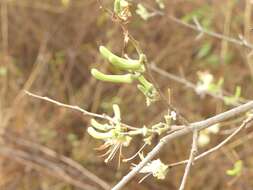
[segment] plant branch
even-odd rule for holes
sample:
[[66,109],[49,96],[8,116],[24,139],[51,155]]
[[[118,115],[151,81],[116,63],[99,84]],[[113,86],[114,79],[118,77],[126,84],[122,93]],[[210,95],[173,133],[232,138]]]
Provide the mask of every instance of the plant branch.
[[177,23],[184,26],[196,31],[200,32],[201,33],[206,34],[212,37],[214,37],[218,39],[225,40],[231,43],[237,44],[238,45],[243,46],[250,49],[253,49],[253,45],[251,44],[245,39],[240,35],[239,34],[239,39],[234,38],[232,37],[226,36],[222,34],[216,32],[210,31],[204,28],[199,24],[190,24],[183,21],[173,16],[167,15],[167,19],[168,18],[176,23]]
[[[85,115],[93,117],[102,119],[107,120],[113,123],[116,121],[111,117],[105,114],[98,114],[90,112],[79,107],[80,106],[65,104],[60,102],[52,99],[48,97],[44,96],[37,95],[28,91],[25,90],[25,93],[30,96],[38,99],[42,100],[58,105],[58,106],[70,109],[81,112],[84,116]],[[123,124],[121,125],[130,129],[139,129],[134,127],[133,127],[123,123],[120,124]]]
[[[253,49],[253,44],[249,43],[242,35],[239,35],[239,39],[235,38],[224,35],[213,31],[210,31],[204,28],[200,24],[195,18],[194,21],[195,24],[190,24],[181,20],[181,19],[175,17],[171,15],[166,14],[163,12],[154,8],[146,3],[144,3],[146,7],[152,11],[153,11],[153,16],[161,16],[165,17],[174,22],[183,26],[191,29],[195,31],[200,32],[200,35],[206,34],[212,37],[230,42],[238,45],[243,46],[250,49]],[[136,2],[140,2],[142,1],[136,0],[134,1]]]
[[[163,70],[158,67],[153,63],[150,65],[150,69],[159,74],[174,81],[182,84],[186,86],[186,87],[191,89],[198,94],[199,94],[197,90],[197,86],[193,83],[189,81],[184,78],[180,77],[168,72]],[[222,93],[220,94],[213,93],[208,91],[209,90],[202,90],[204,91],[200,93],[203,94],[208,95],[212,97],[220,100],[225,101],[225,97],[221,94],[224,94],[227,96],[231,96],[232,95],[226,92],[222,91]],[[231,104],[231,105],[235,106],[239,106],[243,103],[245,103],[249,101],[241,98],[239,98],[241,99],[232,103]]]
[[62,164],[67,166],[68,169],[72,169],[79,174],[80,177],[85,177],[89,179],[100,186],[102,188],[106,190],[111,188],[110,187],[104,180],[103,180],[82,166],[82,165],[75,161],[70,158],[63,155],[59,154],[53,150],[47,147],[32,141],[27,140],[15,135],[6,132],[5,134],[0,135],[0,136],[4,141],[4,145],[8,146],[8,144],[14,144],[20,146],[17,150],[22,150],[23,148],[27,149],[31,152],[35,152],[42,157],[48,158],[53,162],[57,163],[60,165]]
[[211,126],[215,124],[226,120],[244,113],[253,109],[253,101],[251,101],[247,103],[239,106],[228,111],[219,114],[205,120],[193,123],[187,127],[184,128],[166,136],[161,139],[159,143],[155,146],[153,150],[149,152],[147,156],[132,170],[125,176],[120,180],[118,184],[116,184],[112,190],[118,190],[120,189],[130,181],[146,164],[156,156],[167,143],[174,139],[187,134],[195,130],[202,130]]
[[198,130],[194,130],[193,133],[192,147],[191,150],[188,162],[185,169],[184,176],[183,176],[181,184],[179,190],[184,190],[184,189],[188,175],[189,175],[191,167],[193,164],[196,153],[197,155],[198,144],[197,146],[198,138]]
[[28,166],[36,169],[39,171],[45,172],[50,175],[57,178],[61,179],[70,184],[83,190],[89,189],[92,190],[97,190],[98,188],[88,184],[86,184],[82,181],[77,179],[76,180],[77,176],[74,177],[69,174],[59,165],[58,164],[51,161],[43,158],[43,157],[36,155],[32,155],[28,153],[25,151],[13,148],[11,148],[7,146],[2,146],[0,149],[0,155],[3,157],[7,157],[12,160]]
[[[216,146],[201,154],[195,157],[194,161],[198,160],[218,150],[226,144],[233,138],[243,129],[249,124],[252,122],[253,118],[252,116],[250,117],[243,121],[243,122],[236,130],[220,143]],[[170,169],[172,167],[178,166],[183,164],[187,164],[189,160],[185,160],[175,163],[169,165]]]

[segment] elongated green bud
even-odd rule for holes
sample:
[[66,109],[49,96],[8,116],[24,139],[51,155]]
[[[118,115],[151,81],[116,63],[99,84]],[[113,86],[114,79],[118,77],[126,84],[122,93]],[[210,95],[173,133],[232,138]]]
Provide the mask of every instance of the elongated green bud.
[[104,74],[96,69],[92,68],[94,69],[91,69],[91,74],[97,79],[103,81],[117,83],[132,83],[134,79],[132,74],[116,75],[110,75]]
[[127,70],[132,70],[137,71],[141,69],[142,70],[144,69],[142,68],[141,68],[143,61],[143,57],[142,55],[141,60],[137,60],[125,59],[118,56],[114,54],[109,50],[105,47],[104,46],[100,46],[99,50],[103,57],[109,61],[112,65],[120,69]]
[[118,14],[121,12],[121,5],[120,1],[122,0],[115,0],[114,3],[114,12]]
[[98,122],[94,119],[91,119],[91,123],[92,127],[94,127],[96,129],[103,131],[107,131],[113,128],[113,127],[107,124],[102,124]]
[[113,135],[110,131],[105,133],[104,132],[100,132],[96,131],[93,127],[88,127],[87,131],[89,135],[91,135],[93,138],[98,139],[108,139],[112,137]]
[[117,14],[121,14],[121,13],[124,9],[126,7],[129,5],[129,2],[125,0],[115,0],[114,3],[114,12]]
[[121,115],[119,106],[117,104],[113,104],[114,117],[119,121],[121,120]]
[[153,87],[153,84],[147,81],[143,75],[139,76],[141,77],[138,77],[139,82],[147,89],[149,89]]

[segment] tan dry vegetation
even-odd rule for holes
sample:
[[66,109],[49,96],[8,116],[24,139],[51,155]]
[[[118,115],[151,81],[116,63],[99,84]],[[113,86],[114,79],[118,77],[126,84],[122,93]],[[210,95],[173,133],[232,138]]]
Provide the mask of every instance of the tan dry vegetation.
[[[111,22],[109,17],[99,9],[98,1],[72,0],[68,7],[64,7],[60,1],[40,0],[1,0],[1,42],[0,61],[1,67],[7,68],[7,74],[0,76],[0,128],[1,132],[0,145],[0,189],[7,190],[33,190],[37,189],[50,190],[90,189],[95,188],[100,189],[116,183],[129,169],[129,165],[123,163],[118,170],[116,162],[106,165],[94,149],[100,143],[87,136],[86,131],[90,117],[26,96],[23,90],[27,90],[56,99],[62,102],[79,106],[92,112],[101,113],[111,113],[111,103],[119,103],[121,108],[124,122],[135,126],[150,125],[161,120],[167,109],[166,102],[162,100],[147,108],[144,97],[132,85],[116,85],[99,82],[92,78],[89,71],[91,67],[99,67],[110,72],[114,72],[112,68],[102,59],[98,52],[98,46],[102,44],[112,47],[114,51],[120,53],[123,47],[121,29],[115,24]],[[233,93],[236,85],[241,85],[244,98],[251,99],[253,94],[251,68],[252,62],[247,56],[250,51],[246,48],[204,35],[200,40],[196,40],[197,33],[164,17],[155,17],[145,22],[134,14],[133,21],[129,25],[129,31],[137,39],[151,62],[155,62],[160,68],[196,83],[198,71],[209,70],[217,79],[223,76],[225,80],[225,90]],[[199,189],[212,190],[216,189],[251,190],[253,185],[252,129],[247,129],[219,151],[195,163],[187,184],[187,189]],[[210,29],[237,38],[238,34],[242,34],[250,41],[252,37],[251,26],[251,17],[247,17],[249,7],[243,1],[237,2],[234,6],[228,1],[175,1],[166,2],[166,13],[181,18],[194,10],[204,6],[208,6],[207,18],[211,23]],[[168,100],[168,87],[172,91],[171,103],[191,121],[196,121],[228,109],[222,101],[207,96],[202,98],[186,87],[152,71],[150,71],[157,84]],[[176,189],[185,168],[180,166],[172,169],[168,174],[166,180],[160,182],[150,177],[142,183],[137,185],[138,180],[132,181],[126,189]],[[170,163],[186,159],[189,151],[191,137],[187,136],[174,141],[164,149],[160,155],[162,160]],[[220,60],[214,64],[210,64],[204,59],[197,59],[196,55],[200,47],[207,41],[212,42],[212,50],[219,58],[228,52],[233,55],[231,61],[226,64]],[[241,176],[235,179],[226,175],[226,170],[232,167],[233,163],[239,159],[243,160],[245,167]],[[123,153],[130,156],[142,145],[141,139],[137,139],[133,145]],[[226,137],[222,134],[213,135],[210,145],[206,148],[200,149],[201,152],[213,146]],[[233,122],[222,130],[232,129],[240,124]],[[106,1],[107,6],[111,5],[113,1]],[[105,181],[96,179],[94,175],[98,176]],[[153,1],[145,1],[154,6]],[[86,169],[94,174],[87,173]]]

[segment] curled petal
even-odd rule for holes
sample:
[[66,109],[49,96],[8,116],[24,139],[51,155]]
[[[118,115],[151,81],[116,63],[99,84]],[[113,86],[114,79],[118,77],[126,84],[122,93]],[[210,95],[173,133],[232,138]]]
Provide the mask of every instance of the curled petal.
[[107,131],[113,128],[113,127],[107,124],[102,124],[98,122],[94,119],[91,119],[91,123],[92,127],[94,127],[96,129],[103,131]]
[[89,134],[90,135],[94,138],[99,139],[105,139],[105,140],[110,138],[114,135],[111,133],[111,131],[105,133],[96,131],[93,127],[88,127],[87,131]]

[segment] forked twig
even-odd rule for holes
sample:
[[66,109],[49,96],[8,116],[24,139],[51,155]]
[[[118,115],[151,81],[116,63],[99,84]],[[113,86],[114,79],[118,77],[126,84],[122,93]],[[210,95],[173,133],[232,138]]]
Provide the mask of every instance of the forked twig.
[[[195,24],[192,24],[185,22],[182,20],[173,16],[174,15],[169,15],[165,13],[162,11],[158,10],[151,6],[150,6],[146,3],[144,3],[153,13],[154,16],[160,16],[165,17],[170,20],[185,27],[189,28],[200,33],[201,35],[205,34],[218,39],[225,40],[231,43],[235,44],[251,49],[253,49],[253,44],[250,43],[244,38],[240,35],[238,35],[238,39],[218,33],[218,32],[211,31],[207,29],[203,28],[203,27],[195,18],[194,23]],[[136,0],[133,1],[137,2],[141,2],[142,1]]]
[[[218,150],[226,144],[233,138],[243,129],[249,124],[252,122],[253,118],[252,116],[247,119],[245,120],[244,121],[236,130],[220,143],[214,147],[210,149],[195,157],[194,161],[198,160]],[[175,163],[169,165],[170,168],[173,167],[185,164],[187,164],[189,160],[185,160]]]
[[166,136],[161,139],[160,141],[137,166],[121,179],[118,184],[117,184],[111,189],[114,190],[118,190],[122,188],[136,175],[137,175],[140,170],[151,160],[159,153],[164,146],[172,140],[179,137],[187,134],[195,130],[202,130],[211,126],[215,124],[226,120],[244,113],[253,109],[253,101],[251,101],[247,103],[239,106],[228,111],[221,113],[210,118],[205,120],[193,123],[187,127],[184,128]]

